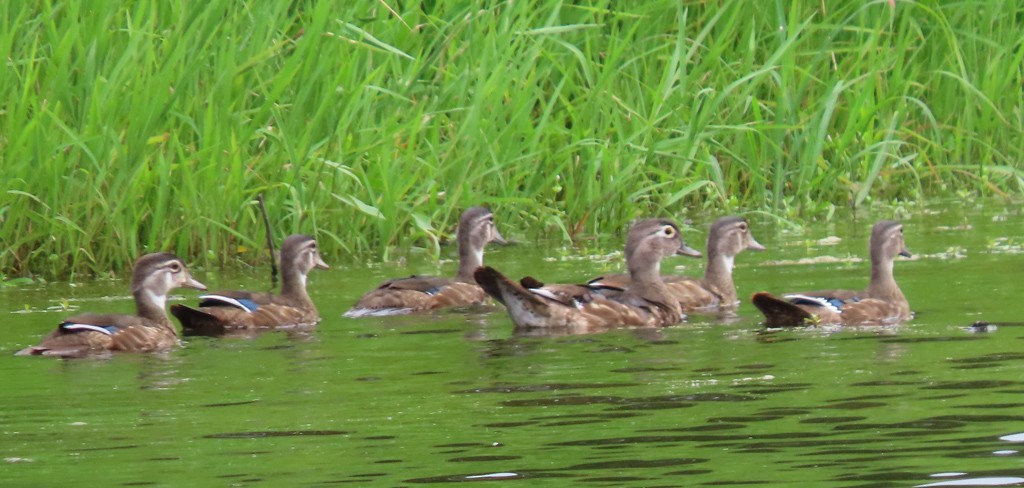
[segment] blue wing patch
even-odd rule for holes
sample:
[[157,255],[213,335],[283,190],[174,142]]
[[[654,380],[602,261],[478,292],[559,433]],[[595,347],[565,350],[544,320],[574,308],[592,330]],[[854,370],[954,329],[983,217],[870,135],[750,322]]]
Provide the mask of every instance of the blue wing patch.
[[425,293],[432,296],[437,295],[444,287],[442,286],[440,287],[432,287],[422,291]]
[[231,306],[242,309],[250,313],[258,309],[259,305],[251,299],[238,299],[217,295],[203,295],[199,297],[200,300],[199,307],[222,306]]
[[827,308],[836,313],[842,313],[842,309],[846,303],[859,301],[859,297],[846,301],[832,297],[820,297],[794,294],[783,296],[794,304],[799,305],[818,306]]
[[62,330],[70,332],[79,332],[88,330],[105,334],[111,336],[120,329],[116,326],[100,326],[88,324],[66,323],[62,323],[59,328]]

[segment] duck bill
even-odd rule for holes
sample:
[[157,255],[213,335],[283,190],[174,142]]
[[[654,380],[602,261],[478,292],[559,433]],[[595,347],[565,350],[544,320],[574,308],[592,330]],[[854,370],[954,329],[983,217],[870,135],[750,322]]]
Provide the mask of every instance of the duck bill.
[[490,241],[491,242],[502,245],[507,245],[508,243],[498,231],[495,225]]
[[315,258],[315,268],[319,269],[326,270],[330,269],[329,265],[318,255]]
[[904,256],[902,257],[910,258],[913,256],[911,252],[908,249],[904,248],[899,252],[899,256]]
[[675,253],[677,255],[681,255],[693,257],[697,258],[702,257],[702,253],[690,247],[684,243],[682,243]]
[[207,290],[206,285],[189,276],[186,282],[181,286],[191,288],[199,290]]
[[746,248],[748,250],[759,251],[763,251],[767,248],[761,244],[751,237]]

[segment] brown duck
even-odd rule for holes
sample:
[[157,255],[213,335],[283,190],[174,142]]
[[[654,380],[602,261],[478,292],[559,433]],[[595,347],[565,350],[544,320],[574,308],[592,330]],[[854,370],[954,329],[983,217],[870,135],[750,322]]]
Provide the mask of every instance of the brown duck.
[[176,332],[164,309],[168,293],[179,286],[205,290],[205,286],[193,278],[181,259],[170,253],[154,253],[140,257],[134,265],[131,290],[136,304],[136,315],[86,313],[67,318],[38,345],[22,349],[16,355],[41,355],[65,357],[81,357],[93,352],[114,351],[147,352],[167,349],[179,344]]
[[609,295],[585,285],[558,285],[543,287],[530,277],[523,280],[526,285],[513,282],[491,267],[482,267],[475,272],[476,280],[487,293],[505,306],[515,325],[521,328],[567,328],[577,333],[594,332],[622,326],[666,326],[680,322],[684,316],[679,305],[660,277],[660,263],[663,258],[676,254],[700,256],[698,252],[685,245],[680,237],[678,228],[673,222],[663,219],[646,219],[633,224],[628,236],[625,254],[631,282],[623,292]]
[[484,249],[489,242],[505,243],[494,223],[492,214],[487,208],[473,207],[466,210],[460,218],[457,233],[457,241],[459,252],[459,266],[455,279],[429,276],[414,276],[389,280],[362,296],[354,306],[344,314],[347,318],[371,315],[388,315],[432,310],[450,307],[481,305],[487,302],[487,296],[474,280],[472,272],[483,264]]
[[[735,308],[739,304],[732,276],[735,257],[744,250],[753,250],[760,251],[766,249],[752,237],[747,220],[740,217],[728,216],[717,219],[711,227],[707,241],[707,262],[703,279],[674,275],[666,275],[662,278],[671,294],[679,303],[684,312],[710,311]],[[593,287],[614,290],[624,290],[631,282],[628,274],[613,274],[589,280],[588,285]]]
[[321,259],[315,239],[306,235],[291,235],[283,241],[280,252],[282,283],[280,295],[245,291],[222,291],[201,296],[198,308],[177,304],[171,307],[171,313],[182,323],[183,335],[199,335],[220,336],[232,331],[264,329],[293,326],[313,325],[320,321],[320,316],[306,289],[308,273],[313,269],[329,269],[328,265]]
[[902,224],[895,221],[882,221],[875,224],[870,237],[871,279],[868,287],[865,291],[843,290],[829,290],[788,294],[780,298],[764,292],[754,294],[751,301],[765,316],[765,327],[780,327],[810,325],[883,325],[904,322],[912,317],[908,302],[893,277],[893,264],[897,256],[911,257],[905,245]]

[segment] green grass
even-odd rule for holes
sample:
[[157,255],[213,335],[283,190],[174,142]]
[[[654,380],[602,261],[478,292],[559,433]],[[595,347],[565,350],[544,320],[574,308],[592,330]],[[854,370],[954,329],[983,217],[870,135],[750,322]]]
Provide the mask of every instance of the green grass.
[[495,210],[504,233],[566,237],[616,231],[635,216],[764,211],[787,218],[827,215],[833,208],[951,194],[1018,196],[1024,191],[1024,72],[1024,6],[1014,1],[989,0],[889,2],[608,0],[576,5],[553,0],[487,2],[368,0],[337,2],[242,2],[225,0],[149,2],[41,2],[0,2],[0,52],[8,53],[0,78],[0,274],[62,276],[124,269],[140,253],[164,249],[205,265],[259,261],[262,231],[254,197],[263,192],[279,237],[292,232],[316,233],[331,260],[365,259],[411,245],[437,248],[466,206],[487,204]]

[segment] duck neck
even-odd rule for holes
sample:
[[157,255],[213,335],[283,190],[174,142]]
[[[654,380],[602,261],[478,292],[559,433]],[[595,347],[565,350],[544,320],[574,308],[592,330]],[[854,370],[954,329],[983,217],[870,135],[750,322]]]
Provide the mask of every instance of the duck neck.
[[462,282],[475,283],[473,276],[474,271],[483,265],[483,248],[477,248],[470,243],[459,243],[459,267],[455,279]]
[[307,275],[294,268],[282,269],[282,279],[281,296],[302,304],[306,308],[316,309],[308,295],[306,285],[307,279]]
[[704,276],[704,282],[719,293],[721,294],[722,302],[731,304],[737,301],[736,291],[732,275],[735,257],[721,253],[709,246],[708,253],[708,260]]
[[642,263],[636,264],[632,263],[628,265],[631,283],[627,291],[646,300],[662,305],[676,320],[683,314],[678,302],[671,294],[660,275],[660,260],[652,263]]
[[893,271],[893,259],[884,259],[872,256],[872,269],[871,278],[867,293],[870,298],[874,298],[893,301],[905,301],[905,298],[897,284],[894,278]]
[[137,315],[168,328],[174,329],[166,313],[165,307],[166,303],[166,295],[153,292],[145,287],[133,292],[136,305]]

